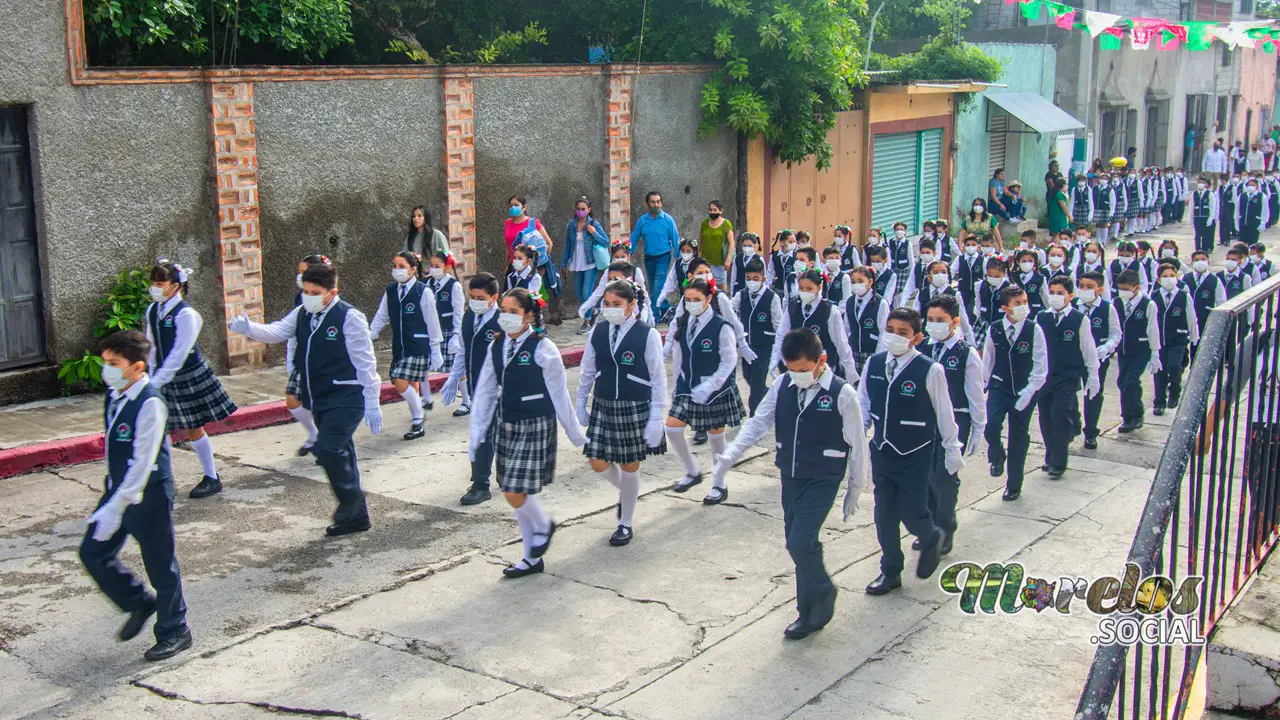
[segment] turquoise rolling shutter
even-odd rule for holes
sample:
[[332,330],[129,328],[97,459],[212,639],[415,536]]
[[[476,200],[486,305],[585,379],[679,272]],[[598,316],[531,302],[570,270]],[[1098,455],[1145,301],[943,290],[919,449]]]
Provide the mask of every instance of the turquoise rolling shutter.
[[889,229],[894,222],[902,221],[908,223],[910,232],[918,232],[918,203],[919,151],[918,132],[875,135],[874,142],[873,178],[871,222],[873,226]]
[[[925,130],[920,133],[920,165],[921,171],[919,199],[919,213],[917,217],[921,225],[926,220],[938,219],[941,215],[942,133],[941,129]],[[918,226],[912,228],[912,232],[918,231]]]

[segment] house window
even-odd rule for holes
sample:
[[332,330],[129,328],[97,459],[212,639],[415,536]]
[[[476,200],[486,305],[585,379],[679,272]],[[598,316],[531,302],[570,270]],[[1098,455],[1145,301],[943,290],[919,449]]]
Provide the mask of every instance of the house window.
[[1104,157],[1124,156],[1126,147],[1126,108],[1120,107],[1103,108],[1101,122],[1102,131],[1100,149]]
[[1144,162],[1164,167],[1167,163],[1167,149],[1169,104],[1168,100],[1148,104],[1145,131],[1144,156]]
[[1253,5],[1253,0],[1240,0],[1240,14],[1245,15],[1252,14],[1254,10]]
[[1111,13],[1113,6],[1113,0],[1097,0],[1097,6],[1096,10],[1099,12]]

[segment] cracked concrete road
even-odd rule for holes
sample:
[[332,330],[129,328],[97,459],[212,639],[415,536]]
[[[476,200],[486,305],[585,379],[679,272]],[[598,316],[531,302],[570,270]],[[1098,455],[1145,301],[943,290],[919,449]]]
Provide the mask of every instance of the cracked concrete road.
[[[405,409],[391,404],[384,436],[357,435],[374,530],[334,541],[322,538],[333,503],[319,467],[293,453],[300,436],[293,425],[216,437],[226,491],[210,500],[188,501],[184,493],[200,474],[193,454],[175,450],[179,481],[178,540],[195,650],[157,667],[140,659],[150,635],[125,645],[113,639],[122,617],[100,596],[78,564],[75,550],[98,491],[102,468],[94,463],[0,481],[0,718],[252,718],[296,714],[336,717],[490,720],[614,717],[648,720],[731,718],[996,718],[1022,716],[1030,701],[1049,717],[1070,717],[1092,653],[1093,621],[1085,615],[965,616],[933,580],[906,579],[903,591],[878,599],[861,592],[879,570],[869,494],[849,524],[829,517],[824,530],[826,560],[842,590],[834,623],[805,641],[785,642],[780,632],[794,617],[794,577],[783,542],[777,474],[763,448],[731,474],[732,503],[704,508],[700,493],[681,495],[665,490],[681,471],[670,455],[645,464],[635,541],[627,548],[608,547],[616,496],[562,437],[557,479],[543,503],[561,524],[544,573],[517,582],[501,580],[500,568],[519,557],[518,536],[510,511],[498,500],[470,509],[456,504],[467,483],[464,422],[438,410],[429,415],[429,437],[409,444],[399,439]],[[963,472],[961,526],[950,561],[1018,561],[1045,577],[1115,575],[1125,556],[1166,430],[1151,423],[1132,440],[1104,434],[1101,450],[1072,457],[1072,472],[1056,483],[1032,471],[1020,502],[1001,503],[1002,478],[990,478],[980,456]],[[123,560],[138,568],[136,548],[128,545]]]

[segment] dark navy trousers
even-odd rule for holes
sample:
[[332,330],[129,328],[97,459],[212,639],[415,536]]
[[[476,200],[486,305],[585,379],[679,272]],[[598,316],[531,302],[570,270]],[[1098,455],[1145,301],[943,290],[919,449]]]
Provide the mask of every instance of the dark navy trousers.
[[[822,544],[819,539],[822,527],[836,498],[843,476],[831,478],[796,478],[783,472],[781,482],[781,501],[783,509],[786,547],[795,565],[796,571],[797,608],[800,621],[813,627],[823,627],[832,619],[828,613],[818,617],[820,610],[815,607],[834,590],[834,585],[824,565]],[[760,362],[767,363],[763,357]]]
[[1070,442],[1081,430],[1079,394],[1083,380],[1077,376],[1055,375],[1050,374],[1037,396],[1040,431],[1045,448],[1045,464],[1051,468],[1067,469]]
[[[1018,396],[1008,391],[996,388],[989,392],[987,403],[987,413],[988,423],[984,432],[988,447],[988,461],[992,464],[1004,464],[1006,473],[1006,490],[1021,493],[1024,478],[1026,459],[1029,450],[1031,418],[1036,408],[1035,396],[1023,411],[1015,410]],[[1006,418],[1009,425],[1007,451],[1004,442]]]
[[[956,513],[960,483],[959,475],[947,472],[945,465],[945,453],[940,447],[934,454],[930,475],[930,482],[928,498],[930,511],[934,521],[945,533],[952,534],[957,530],[958,524]],[[959,429],[958,436],[962,445],[962,452],[966,451],[972,428],[972,421],[969,413],[957,411],[954,416]]]
[[497,423],[491,420],[488,430],[482,443],[476,448],[475,459],[471,464],[471,485],[476,488],[489,489],[490,485],[495,456],[495,435]]
[[336,524],[347,524],[367,519],[368,515],[364,494],[360,486],[360,478],[353,435],[364,418],[364,407],[332,407],[312,412],[318,429],[318,437],[312,451],[325,471],[338,503],[333,518]]
[[941,540],[942,531],[935,524],[929,508],[930,471],[933,465],[936,443],[931,444],[907,455],[901,455],[886,446],[883,450],[871,445],[872,474],[875,507],[874,514],[877,537],[882,550],[881,572],[888,577],[900,575],[904,567],[905,559],[901,546],[900,526],[905,526],[910,533],[920,539],[923,547],[930,547]]
[[1127,424],[1131,425],[1144,421],[1145,415],[1142,398],[1142,378],[1151,359],[1151,350],[1145,346],[1141,352],[1119,355],[1119,371],[1117,379],[1117,385],[1120,391],[1122,420]]
[[[1084,399],[1084,424],[1083,433],[1086,438],[1097,438],[1100,433],[1098,426],[1103,404],[1103,394],[1101,390],[1095,397]],[[1105,383],[1110,363],[1110,357],[1099,365],[1099,385],[1101,389],[1105,389]]]

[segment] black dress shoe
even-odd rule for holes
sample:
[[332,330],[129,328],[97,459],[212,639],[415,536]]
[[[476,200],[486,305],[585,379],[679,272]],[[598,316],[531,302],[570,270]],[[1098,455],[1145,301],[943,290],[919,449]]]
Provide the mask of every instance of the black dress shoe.
[[834,615],[835,605],[838,594],[838,588],[833,584],[831,589],[824,597],[817,601],[810,607],[806,624],[813,630],[821,629],[829,623]]
[[919,538],[915,538],[911,544],[911,548],[913,551],[917,551],[921,549],[921,542]]
[[412,423],[410,430],[403,434],[403,439],[406,440],[418,439],[425,436],[425,421],[419,421]]
[[462,405],[452,413],[452,417],[461,417],[469,415],[470,411],[470,407],[467,405]]
[[805,623],[798,618],[784,630],[784,636],[788,639],[796,640],[804,638],[813,632],[820,630],[822,628],[813,627]]
[[326,536],[335,537],[369,530],[371,526],[370,520],[366,517],[359,520],[342,523],[336,523],[332,524],[326,528]]
[[434,402],[429,394],[423,394],[421,397],[421,405],[424,410],[428,411],[432,411],[434,408]]
[[525,568],[521,568],[517,565],[512,565],[504,568],[503,573],[504,577],[514,579],[534,574],[543,573],[545,566],[544,560],[538,559],[536,563]]
[[871,583],[866,586],[865,591],[868,595],[879,596],[884,595],[902,586],[901,578],[898,574],[892,577],[887,577],[882,573],[875,579]]
[[1047,475],[1052,479],[1057,479],[1061,477],[1066,472],[1066,468],[1057,468],[1051,467],[1046,470]]
[[1083,446],[1085,449],[1096,450],[1098,447],[1097,437],[1086,437],[1084,441]]
[[693,444],[698,445],[705,444],[708,440],[708,431],[696,431],[693,438]]
[[611,546],[623,546],[628,544],[633,538],[633,532],[631,528],[621,525],[619,525],[608,541]]
[[712,505],[719,504],[728,498],[728,492],[727,488],[721,488],[713,487],[705,497],[702,502],[706,505]]
[[210,496],[221,492],[222,488],[220,477],[214,477],[204,476],[199,484],[190,491],[189,497],[193,499],[198,499]]
[[533,547],[530,552],[534,558],[541,558],[548,550],[556,530],[556,524],[552,521],[546,536],[546,540],[542,543]]
[[954,532],[944,532],[944,536],[941,543],[940,556],[945,556],[950,554],[953,548]]
[[924,579],[930,577],[936,570],[940,562],[942,541],[945,536],[940,536],[929,547],[922,547],[918,560],[916,573],[917,577]]
[[1004,474],[1004,463],[991,462],[989,469],[991,477],[999,477]]
[[468,506],[480,504],[491,499],[492,495],[488,487],[472,486],[462,497],[460,501],[462,506]]
[[155,602],[153,597],[131,612],[129,616],[118,632],[117,636],[120,641],[129,641],[138,635],[145,625],[146,621],[155,613]]
[[1157,417],[1165,415],[1165,409],[1161,407],[1154,407],[1152,414]]
[[1016,491],[1006,490],[1002,496],[1002,500],[1007,502],[1016,501],[1020,496],[1020,491]]
[[1167,408],[1171,410],[1176,409],[1179,403],[1180,398],[1176,398],[1170,397],[1167,403]]
[[297,453],[296,453],[298,457],[304,457],[312,453],[312,445],[303,445],[298,448]]
[[189,629],[184,629],[183,633],[177,637],[156,643],[144,653],[144,658],[149,661],[158,661],[170,658],[192,646],[193,639]]
[[677,482],[673,488],[674,492],[683,493],[693,486],[701,483],[703,478],[703,473],[699,473],[693,476],[687,475]]

